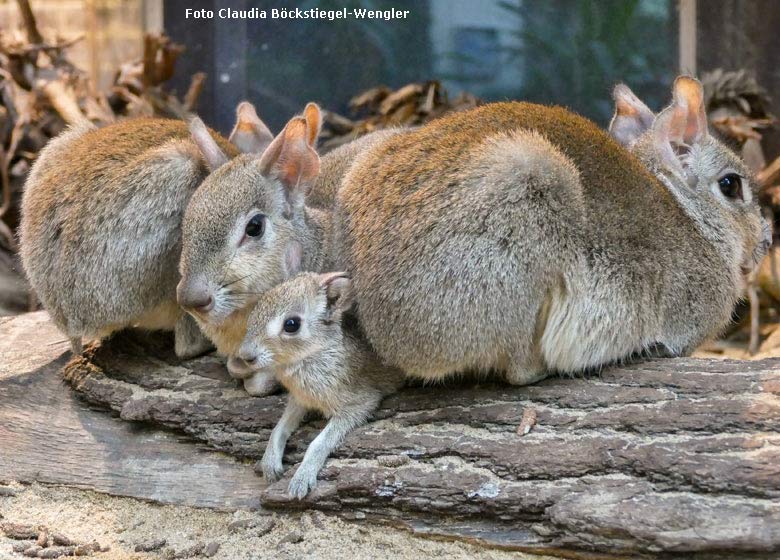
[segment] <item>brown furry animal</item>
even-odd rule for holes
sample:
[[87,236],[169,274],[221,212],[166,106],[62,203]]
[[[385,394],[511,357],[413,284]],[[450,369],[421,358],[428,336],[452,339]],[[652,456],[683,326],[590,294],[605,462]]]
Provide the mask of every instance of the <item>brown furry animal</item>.
[[[353,278],[359,318],[369,342],[387,364],[428,380],[463,371],[501,370],[513,384],[531,383],[555,371],[571,373],[598,367],[653,348],[674,356],[687,353],[727,324],[734,304],[742,293],[745,271],[753,267],[769,245],[769,226],[761,216],[743,162],[708,133],[701,85],[683,76],[675,82],[671,106],[654,116],[626,89],[615,92],[618,108],[611,136],[591,122],[564,109],[524,103],[497,103],[444,117],[418,129],[383,140],[355,158],[338,191],[332,223],[303,204],[314,178],[312,153],[300,148],[291,153],[289,169],[263,167],[264,158],[238,157],[206,179],[202,191],[215,194],[185,225],[182,282],[203,282],[219,309],[203,320],[217,325],[251,303],[248,294],[267,291],[283,277],[283,254],[292,242],[301,245],[305,270],[347,270]],[[238,244],[246,226],[259,214],[267,227],[249,249]]]
[[[69,337],[74,353],[81,352],[82,339],[99,339],[128,326],[156,329],[175,329],[177,355],[187,357],[198,354],[209,347],[192,319],[181,311],[176,301],[182,218],[189,199],[209,171],[184,122],[153,118],[141,118],[122,121],[99,130],[87,122],[71,128],[49,143],[40,154],[27,180],[23,197],[20,235],[22,263],[32,286],[59,329]],[[239,152],[219,134],[209,131],[205,133],[231,157]],[[246,149],[262,149],[269,138],[254,142],[243,140]],[[257,118],[252,107],[242,109],[244,118]],[[238,127],[231,137],[236,140],[243,136]]]

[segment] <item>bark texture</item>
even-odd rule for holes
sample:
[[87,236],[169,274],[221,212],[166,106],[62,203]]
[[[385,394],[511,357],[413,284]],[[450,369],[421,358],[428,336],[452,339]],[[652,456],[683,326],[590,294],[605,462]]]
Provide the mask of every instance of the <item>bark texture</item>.
[[[752,362],[666,359],[607,369],[589,379],[551,379],[529,387],[465,383],[448,386],[411,387],[385,400],[372,423],[354,432],[324,468],[317,488],[304,503],[289,499],[285,493],[290,474],[264,490],[260,499],[267,508],[316,507],[356,519],[370,518],[404,525],[416,531],[473,538],[521,549],[565,553],[638,553],[712,557],[776,557],[780,541],[780,360]],[[122,335],[67,364],[64,376],[85,399],[111,408],[125,420],[145,422],[181,430],[211,447],[242,458],[260,459],[269,433],[282,411],[284,395],[250,398],[227,376],[220,360],[210,356],[179,364],[171,352],[169,339]],[[318,421],[292,436],[286,457],[294,464],[322,424]],[[531,409],[537,418],[529,434],[520,436],[526,429]]]

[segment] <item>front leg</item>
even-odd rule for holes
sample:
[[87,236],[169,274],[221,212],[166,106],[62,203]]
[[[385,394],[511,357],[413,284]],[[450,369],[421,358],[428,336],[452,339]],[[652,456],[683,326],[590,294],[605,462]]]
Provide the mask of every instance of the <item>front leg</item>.
[[235,379],[244,380],[250,378],[255,373],[255,369],[250,366],[242,359],[236,356],[229,356],[227,362],[227,369],[231,377]]
[[290,482],[288,489],[289,495],[298,499],[302,499],[316,486],[318,474],[333,450],[340,445],[347,435],[353,430],[366,422],[371,413],[378,407],[381,397],[373,394],[368,401],[358,406],[354,406],[338,412],[332,416],[325,427],[309,446],[299,467]]
[[283,466],[282,461],[286,444],[290,436],[300,425],[306,413],[306,409],[297,402],[291,394],[288,398],[286,407],[281,418],[272,431],[267,444],[265,452],[261,461],[261,466],[265,477],[268,482],[273,482],[279,479],[283,473]]
[[263,370],[255,372],[252,376],[243,380],[243,384],[244,388],[249,395],[256,396],[266,396],[271,394],[280,389],[280,385],[273,371]]
[[203,334],[193,317],[186,313],[182,313],[175,325],[174,330],[175,352],[178,358],[185,360],[193,358],[208,352],[213,349],[213,345],[209,339]]

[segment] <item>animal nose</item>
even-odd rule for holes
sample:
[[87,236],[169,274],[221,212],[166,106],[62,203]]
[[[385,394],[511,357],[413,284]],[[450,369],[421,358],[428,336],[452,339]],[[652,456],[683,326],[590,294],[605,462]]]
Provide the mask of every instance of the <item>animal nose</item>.
[[248,365],[254,365],[257,361],[257,355],[253,352],[242,348],[239,352],[238,357],[244,361]]
[[180,282],[177,288],[177,299],[180,306],[189,311],[193,311],[202,314],[208,313],[214,306],[214,300],[206,287],[202,286],[188,286]]

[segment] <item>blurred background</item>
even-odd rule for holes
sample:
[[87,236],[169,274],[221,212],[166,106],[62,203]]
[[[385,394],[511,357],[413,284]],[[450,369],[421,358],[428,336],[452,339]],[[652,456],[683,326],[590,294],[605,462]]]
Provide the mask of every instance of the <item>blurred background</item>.
[[[682,71],[704,79],[712,128],[741,152],[758,176],[762,201],[769,216],[780,203],[780,137],[774,127],[780,77],[776,32],[780,25],[780,2],[769,0],[237,0],[0,0],[0,166],[3,194],[0,210],[0,315],[24,312],[38,305],[19,274],[13,234],[18,223],[18,201],[27,171],[45,142],[82,114],[100,125],[136,115],[158,115],[182,118],[194,110],[218,131],[230,132],[237,103],[248,98],[275,133],[309,101],[318,101],[327,111],[322,147],[325,151],[368,131],[390,125],[423,123],[448,111],[464,109],[486,101],[517,99],[565,105],[606,127],[612,112],[611,89],[619,80],[627,83],[655,111],[668,102],[671,80]],[[752,280],[745,305],[735,311],[735,326],[726,339],[703,350],[714,355],[761,355],[776,329],[780,292],[773,257]],[[186,19],[185,10],[297,8],[354,8],[410,10],[406,20]]]

